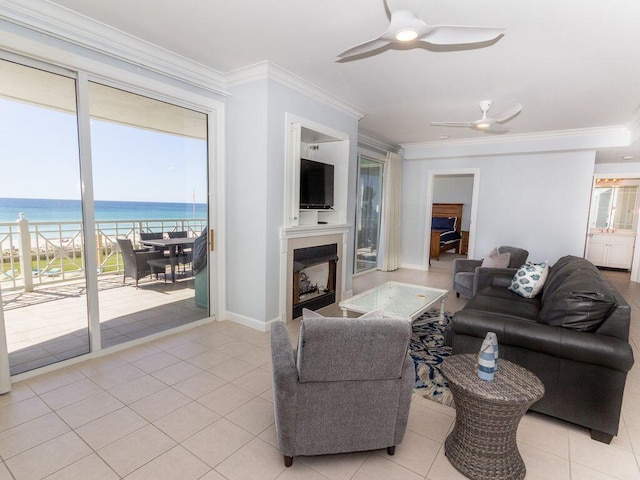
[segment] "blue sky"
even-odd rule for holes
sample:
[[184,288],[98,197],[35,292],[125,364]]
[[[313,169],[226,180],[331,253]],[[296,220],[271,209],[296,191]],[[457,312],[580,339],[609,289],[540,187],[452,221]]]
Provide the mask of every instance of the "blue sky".
[[[194,191],[197,203],[206,203],[206,142],[199,140],[95,120],[91,120],[91,127],[94,191],[96,200],[175,202],[192,203]],[[76,117],[71,114],[0,98],[0,167],[2,174],[0,197],[80,199],[80,185]]]

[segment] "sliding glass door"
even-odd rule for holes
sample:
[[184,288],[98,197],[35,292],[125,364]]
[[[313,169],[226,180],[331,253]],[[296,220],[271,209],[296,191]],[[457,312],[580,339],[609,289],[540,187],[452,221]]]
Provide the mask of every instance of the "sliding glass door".
[[13,375],[121,343],[129,342],[208,317],[214,309],[209,300],[210,258],[207,235],[210,230],[208,114],[90,80],[87,75],[6,55],[0,62],[0,167],[2,171],[2,188],[0,192],[0,286],[4,324],[7,336],[10,371]]
[[208,317],[208,292],[206,268],[202,268],[202,259],[194,258],[198,237],[206,243],[208,210],[207,197],[207,115],[150,98],[96,83],[89,82],[89,97],[91,124],[91,143],[99,280],[99,296],[101,339],[103,347],[125,342]]
[[356,224],[355,261],[354,272],[357,273],[377,267],[378,249],[382,203],[382,197],[383,163],[363,156],[359,156],[358,171],[358,192],[356,218]]
[[0,60],[0,168],[2,172],[2,192],[0,196],[0,249],[3,253],[0,268],[0,282],[11,373],[16,374],[89,352],[89,342],[86,287],[83,252],[83,220],[78,140],[76,97],[76,81],[70,72],[52,72]]

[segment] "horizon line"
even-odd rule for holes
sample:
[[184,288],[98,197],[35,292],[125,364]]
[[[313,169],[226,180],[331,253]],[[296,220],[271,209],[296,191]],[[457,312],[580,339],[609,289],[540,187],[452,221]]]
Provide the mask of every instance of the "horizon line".
[[[109,202],[132,203],[150,203],[173,204],[186,204],[191,205],[195,203],[197,205],[207,205],[207,203],[188,201],[179,202],[177,201],[168,201],[146,200],[114,200],[94,199],[94,202]],[[76,198],[52,198],[44,197],[40,198],[30,197],[0,197],[0,202],[3,200],[42,200],[65,201],[75,201],[80,202],[83,200]]]

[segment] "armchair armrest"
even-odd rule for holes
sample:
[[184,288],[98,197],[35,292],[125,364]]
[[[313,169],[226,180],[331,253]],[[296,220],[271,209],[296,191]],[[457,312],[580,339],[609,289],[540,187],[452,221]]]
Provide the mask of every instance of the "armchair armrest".
[[279,448],[282,454],[286,456],[293,456],[295,433],[297,404],[298,376],[294,353],[289,334],[285,323],[281,321],[271,322],[271,345],[273,380],[273,387],[275,414],[279,421],[275,423],[281,427],[276,432]]
[[474,272],[476,268],[481,266],[482,260],[459,259],[455,259],[453,263],[453,275],[460,272]]
[[502,287],[506,288],[510,285],[512,280],[518,269],[516,268],[500,268],[480,267],[475,270],[474,281],[474,289],[473,294],[474,296],[485,287],[494,286]]

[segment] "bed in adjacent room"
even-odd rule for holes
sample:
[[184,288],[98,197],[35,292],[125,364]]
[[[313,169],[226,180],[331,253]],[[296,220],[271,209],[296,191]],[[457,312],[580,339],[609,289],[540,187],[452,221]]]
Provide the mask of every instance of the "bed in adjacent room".
[[463,204],[457,203],[434,203],[432,207],[431,241],[430,248],[430,257],[439,260],[440,253],[449,250],[454,250],[459,254],[461,250],[461,241],[462,237],[461,232]]

